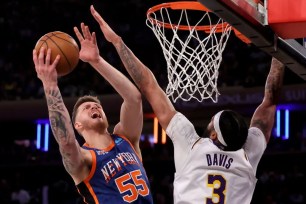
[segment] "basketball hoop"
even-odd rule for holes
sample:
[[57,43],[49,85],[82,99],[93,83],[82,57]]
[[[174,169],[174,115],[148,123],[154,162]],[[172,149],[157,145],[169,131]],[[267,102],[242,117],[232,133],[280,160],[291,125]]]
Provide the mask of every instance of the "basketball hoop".
[[199,2],[187,1],[175,2],[163,3],[150,8],[147,12],[147,18],[146,22],[147,26],[151,28],[158,40],[161,46],[167,63],[168,85],[166,89],[166,94],[175,102],[179,98],[184,101],[188,101],[192,99],[196,99],[200,102],[206,99],[210,98],[216,103],[220,94],[217,88],[218,71],[222,58],[222,54],[232,30],[234,30],[236,36],[245,42],[250,43],[248,39],[210,11]]

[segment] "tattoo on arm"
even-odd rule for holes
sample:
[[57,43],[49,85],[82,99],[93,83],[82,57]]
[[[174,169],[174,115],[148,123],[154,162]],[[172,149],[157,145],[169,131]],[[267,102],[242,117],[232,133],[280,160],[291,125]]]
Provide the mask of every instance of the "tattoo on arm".
[[268,132],[268,128],[267,123],[266,123],[263,121],[259,119],[254,121],[253,122],[253,126],[257,127],[257,128],[261,129],[264,134],[267,132]]
[[[143,83],[143,79],[142,74],[143,76],[142,69],[138,68],[137,66],[141,65],[141,63],[137,61],[137,60],[138,59],[133,56],[134,55],[127,46],[123,43],[121,43],[119,49],[118,47],[118,52],[128,71],[138,87],[141,87],[141,83]],[[136,60],[134,60],[135,58]]]
[[71,121],[67,116],[66,109],[64,104],[59,90],[48,90],[46,94],[47,103],[49,112],[49,116],[52,130],[54,134],[54,136],[58,143],[68,141],[69,134],[67,134],[66,124],[72,123],[71,122]]
[[71,121],[67,112],[67,110],[63,102],[63,100],[59,90],[55,89],[56,90],[50,90],[46,91],[46,96],[49,113],[49,115],[51,126],[52,131],[56,140],[60,146],[60,152],[62,156],[64,166],[68,172],[72,172],[71,171],[73,167],[73,163],[70,158],[73,156],[60,145],[65,144],[70,140],[72,139],[74,140],[76,138],[71,138],[72,136],[67,130],[67,124],[71,124]]
[[70,160],[71,156],[71,154],[66,152],[62,149],[59,151],[61,152],[63,164],[65,168],[67,171],[68,172],[72,172],[74,165],[74,163]]
[[284,66],[281,64],[277,63],[273,61],[271,66],[272,66],[269,74],[267,80],[265,88],[265,93],[268,100],[271,101],[272,104],[277,104],[278,100],[280,95],[283,78]]

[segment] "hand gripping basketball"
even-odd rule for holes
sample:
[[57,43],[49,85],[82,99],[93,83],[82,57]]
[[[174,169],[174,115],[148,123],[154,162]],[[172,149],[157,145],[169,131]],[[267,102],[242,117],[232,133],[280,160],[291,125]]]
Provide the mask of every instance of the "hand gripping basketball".
[[59,31],[53,31],[55,32],[50,32],[42,36],[37,42],[35,46],[35,50],[39,51],[41,47],[46,47],[46,51],[49,47],[51,50],[51,63],[53,62],[57,55],[61,55],[60,60],[56,68],[57,70],[58,77],[66,75],[73,71],[77,65],[79,60],[79,49],[78,45],[74,39],[69,35],[66,33]]

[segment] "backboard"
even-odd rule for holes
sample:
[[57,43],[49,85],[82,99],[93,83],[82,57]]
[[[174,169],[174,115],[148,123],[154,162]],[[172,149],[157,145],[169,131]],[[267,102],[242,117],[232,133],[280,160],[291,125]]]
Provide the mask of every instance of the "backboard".
[[[279,30],[283,26],[287,26],[286,30],[291,31],[297,28],[300,24],[292,23],[296,25],[292,27],[281,23],[276,26],[269,25],[268,6],[272,7],[278,4],[284,3],[285,6],[289,4],[301,4],[294,6],[302,11],[305,11],[306,4],[302,4],[302,0],[270,0],[269,5],[267,0],[261,0],[260,3],[254,3],[260,1],[256,0],[197,0],[209,9],[244,35],[249,38],[254,45],[268,54],[276,58],[282,62],[302,79],[306,80],[306,48],[298,41],[296,37],[292,39],[278,37],[282,34]],[[303,29],[306,30],[306,17],[302,15],[303,19],[300,22],[302,26],[298,27],[301,29],[300,35],[304,35]],[[278,13],[278,9],[283,12],[282,7],[275,9]],[[288,18],[288,21],[293,21],[298,19]],[[305,36],[297,36],[302,38],[306,37],[306,33]],[[271,4],[270,2],[275,2],[275,4]],[[296,12],[300,14],[305,12]]]

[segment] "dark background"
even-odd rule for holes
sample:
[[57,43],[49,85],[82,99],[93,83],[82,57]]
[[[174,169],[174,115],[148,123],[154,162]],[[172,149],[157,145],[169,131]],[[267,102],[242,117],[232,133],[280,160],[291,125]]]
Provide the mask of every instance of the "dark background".
[[[36,135],[36,120],[48,118],[41,82],[37,79],[32,59],[32,51],[38,39],[46,33],[53,31],[63,31],[75,37],[72,27],[79,26],[82,21],[89,25],[92,31],[96,31],[101,55],[114,66],[127,75],[117,54],[111,44],[106,41],[89,11],[89,7],[92,3],[103,17],[133,51],[153,72],[161,86],[164,87],[168,84],[166,63],[161,49],[153,33],[145,24],[147,10],[162,1],[126,0],[108,1],[48,0],[10,1],[4,0],[0,2],[0,121],[1,134],[0,155],[0,204],[15,203],[11,199],[12,192],[21,187],[29,193],[31,197],[30,204],[43,203],[45,189],[49,188],[49,204],[62,203],[68,204],[80,203],[80,198],[76,191],[72,180],[65,171],[61,161],[57,145],[51,134],[49,152],[37,150],[35,145]],[[290,93],[298,93],[292,102],[285,97],[281,105],[291,107],[290,138],[285,140],[276,137],[273,130],[271,140],[258,168],[257,176],[258,182],[252,202],[257,204],[268,203],[288,204],[293,203],[305,203],[305,158],[306,142],[305,107],[306,95],[302,88],[306,83],[286,68],[284,81],[284,89]],[[233,96],[238,93],[263,93],[265,79],[270,67],[271,57],[251,45],[246,45],[232,34],[224,52],[218,80],[221,96]],[[174,172],[173,148],[169,139],[166,144],[157,143],[152,145],[148,140],[152,133],[152,118],[148,116],[153,112],[144,98],[144,111],[146,115],[144,126],[142,146],[144,164],[151,182],[155,204],[172,203],[172,184]],[[75,70],[68,75],[59,79],[59,85],[68,108],[70,110],[77,97],[89,93],[96,94],[100,96],[112,126],[118,121],[118,109],[121,101],[110,85],[88,65],[80,61]],[[244,104],[240,103],[221,103],[211,106],[204,102],[179,103],[175,104],[179,110],[185,113],[195,125],[200,135],[213,113],[222,108],[231,108],[242,112],[248,121],[260,100],[259,96],[259,100]]]

